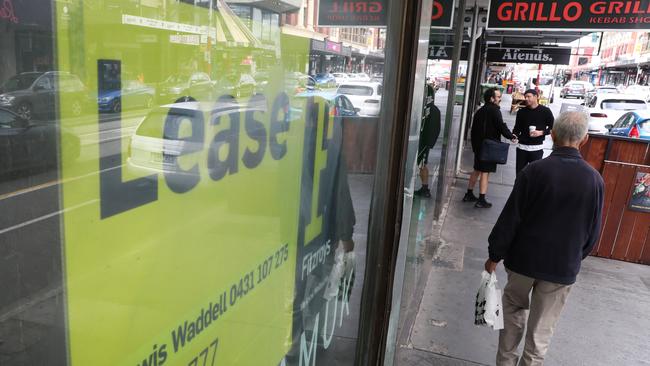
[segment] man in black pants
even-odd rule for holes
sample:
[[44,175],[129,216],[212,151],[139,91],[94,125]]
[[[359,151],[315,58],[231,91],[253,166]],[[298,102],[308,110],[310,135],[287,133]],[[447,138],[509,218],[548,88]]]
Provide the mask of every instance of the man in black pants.
[[519,110],[516,116],[516,120],[513,133],[518,138],[519,142],[516,151],[516,173],[518,174],[525,166],[534,161],[542,159],[543,153],[543,143],[546,135],[550,134],[554,121],[554,116],[550,109],[539,104],[538,93],[535,89],[530,89],[525,92],[526,107]]

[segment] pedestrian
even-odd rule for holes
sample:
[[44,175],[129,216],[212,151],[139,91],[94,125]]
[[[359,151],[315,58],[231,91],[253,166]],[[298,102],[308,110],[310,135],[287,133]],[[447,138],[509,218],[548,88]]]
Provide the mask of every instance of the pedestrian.
[[[471,131],[471,137],[472,149],[474,153],[474,170],[470,176],[469,181],[468,189],[463,199],[464,202],[475,202],[475,208],[488,208],[493,205],[486,200],[486,196],[488,185],[489,174],[496,171],[496,163],[482,161],[479,159],[482,144],[484,139],[500,140],[501,136],[505,137],[516,143],[517,139],[509,130],[503,120],[499,105],[501,100],[501,92],[496,88],[490,88],[485,91],[483,96],[485,104],[475,113],[473,120]],[[474,195],[473,190],[477,180],[480,180],[479,186],[480,190],[479,198]]]
[[[581,112],[564,112],[559,117],[551,133],[555,148],[548,158],[532,163],[517,176],[513,189],[489,237],[489,258],[485,264],[485,270],[491,274],[502,259],[509,278],[503,292],[504,329],[500,331],[496,365],[501,366],[518,366],[541,365],[547,352],[553,332],[572,285],[575,281],[583,259],[587,257],[597,241],[600,231],[604,192],[604,183],[600,174],[581,158],[579,149],[587,140],[588,117]],[[521,357],[516,351],[527,328],[523,353]]]
[[416,158],[419,169],[419,174],[422,185],[420,189],[414,191],[414,195],[428,198],[432,196],[428,185],[429,173],[427,165],[429,152],[434,146],[439,136],[441,129],[441,113],[434,103],[434,97],[435,93],[434,88],[430,85],[426,83],[426,104],[423,112],[424,116],[421,123],[419,142],[418,153]]
[[553,127],[554,119],[552,111],[547,107],[539,104],[538,93],[536,89],[527,89],[524,94],[526,107],[521,109],[517,112],[513,134],[518,137],[519,143],[516,150],[516,171],[517,175],[527,164],[543,158],[543,145],[546,135],[549,135]]

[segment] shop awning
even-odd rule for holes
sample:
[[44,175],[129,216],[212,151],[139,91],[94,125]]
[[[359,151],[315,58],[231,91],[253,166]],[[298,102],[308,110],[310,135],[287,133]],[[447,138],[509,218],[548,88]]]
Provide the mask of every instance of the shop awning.
[[213,14],[216,16],[216,40],[217,44],[222,43],[231,47],[248,47],[265,48],[263,45],[253,34],[237,15],[231,10],[224,0],[217,0],[217,9],[218,11]]

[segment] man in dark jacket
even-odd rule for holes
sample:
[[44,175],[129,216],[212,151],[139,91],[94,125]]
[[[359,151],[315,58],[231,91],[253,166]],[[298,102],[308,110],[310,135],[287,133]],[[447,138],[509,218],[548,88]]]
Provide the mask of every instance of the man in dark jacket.
[[517,113],[513,134],[518,137],[519,143],[516,150],[516,173],[518,174],[526,165],[543,157],[543,145],[546,135],[549,135],[553,127],[554,117],[552,111],[547,107],[539,104],[538,93],[536,89],[529,89],[524,94],[526,102],[526,108],[519,109]]
[[426,98],[419,138],[419,143],[417,157],[417,164],[419,168],[419,173],[422,185],[420,189],[414,191],[414,195],[428,198],[432,196],[428,186],[429,172],[427,165],[429,152],[434,146],[439,136],[441,129],[441,113],[434,103],[434,98],[435,92],[432,86],[427,84],[426,89]]
[[[499,104],[501,100],[501,92],[496,88],[488,88],[483,95],[485,103],[474,115],[471,132],[471,141],[474,154],[474,171],[470,176],[468,188],[467,192],[463,198],[463,202],[476,202],[474,207],[481,208],[488,208],[492,206],[486,199],[488,184],[489,173],[496,172],[496,163],[481,161],[479,158],[482,144],[484,139],[500,140],[502,135],[513,142],[517,141],[516,137],[510,132],[503,120]],[[473,189],[476,184],[480,177],[480,194],[478,198],[474,195]]]
[[[486,271],[492,273],[502,259],[508,274],[508,281],[503,294],[504,329],[500,331],[497,366],[520,365],[541,365],[548,348],[555,326],[568,295],[571,285],[575,282],[582,260],[588,256],[597,241],[600,231],[604,189],[604,182],[599,173],[583,160],[578,150],[587,140],[588,117],[580,112],[565,112],[558,118],[551,133],[554,143],[554,150],[548,158],[530,163],[518,176],[511,194],[489,237],[489,258],[485,264]],[[524,351],[520,361],[516,350],[527,327]]]

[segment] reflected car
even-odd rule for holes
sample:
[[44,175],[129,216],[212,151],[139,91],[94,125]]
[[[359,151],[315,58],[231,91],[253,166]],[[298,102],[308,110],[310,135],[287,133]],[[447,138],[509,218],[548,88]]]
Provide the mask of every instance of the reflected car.
[[331,74],[327,73],[320,73],[313,76],[313,78],[317,87],[322,89],[335,88],[337,84],[336,82],[336,78]]
[[645,139],[650,140],[650,110],[639,110],[641,111],[628,112],[624,114],[612,125],[607,125],[610,134],[613,135]]
[[607,133],[608,129],[606,126],[614,123],[621,116],[627,112],[632,111],[647,110],[647,103],[641,98],[633,95],[619,94],[596,94],[589,100],[585,104],[589,118],[588,123],[588,131],[594,133]]
[[285,89],[289,95],[295,95],[300,93],[314,91],[318,89],[315,81],[313,77],[306,75],[303,74],[299,75],[290,75],[285,78]]
[[353,117],[358,116],[358,111],[347,96],[333,92],[321,91],[309,91],[298,94],[292,99],[292,106],[290,110],[290,118],[293,120],[300,119],[302,115],[302,110],[304,107],[304,100],[310,97],[314,97],[316,102],[323,100],[329,105],[329,116],[338,118],[343,117]]
[[349,79],[348,75],[345,73],[332,73],[332,75],[335,79],[336,83],[337,86],[344,82],[348,81]]
[[0,88],[0,107],[12,110],[26,120],[55,118],[56,97],[64,92],[67,100],[71,100],[70,104],[65,106],[67,112],[74,116],[81,115],[86,105],[87,97],[86,88],[77,76],[66,72],[52,71],[48,72],[27,72],[15,75],[6,81]]
[[78,137],[62,129],[54,122],[37,122],[28,120],[8,109],[0,108],[0,157],[0,179],[4,180],[23,174],[33,174],[57,168],[57,145],[60,135],[65,135],[61,138],[66,144],[61,147],[71,157],[75,158],[79,157],[80,146]]
[[[238,114],[248,111],[256,111],[263,112],[267,110],[266,101],[263,97],[258,101],[246,103],[238,103],[233,97],[230,101],[212,102],[199,102],[195,101],[174,103],[154,108],[139,124],[131,138],[127,163],[128,169],[139,174],[164,173],[175,173],[176,179],[180,179],[184,176],[196,176],[201,174],[198,170],[182,170],[184,155],[196,160],[194,153],[209,153],[218,154],[219,146],[206,145],[206,138],[195,140],[186,136],[193,136],[196,121],[194,117],[198,113],[202,114],[200,121],[204,125],[200,128],[207,133],[210,129],[211,122],[216,118],[227,118],[233,114]],[[267,136],[267,131],[257,131],[253,127],[245,132],[250,136]],[[260,124],[258,128],[267,128]],[[209,174],[213,173],[208,169]]]
[[121,90],[111,90],[101,91],[98,95],[97,100],[99,112],[119,113],[122,109],[122,98],[126,98],[130,101],[128,105],[133,107],[150,109],[153,105],[155,97],[155,89],[137,80],[132,80],[125,83],[125,87]]
[[625,89],[624,93],[627,94],[643,97],[646,102],[650,101],[650,86],[640,85],[630,85]]
[[567,98],[572,97],[585,99],[586,93],[595,88],[594,87],[593,84],[585,81],[570,81],[564,85],[560,92],[560,98]]
[[243,73],[240,74],[236,73],[229,73],[222,79],[217,82],[217,89],[220,95],[227,94],[239,98],[253,95],[257,89],[257,82],[251,75]]
[[615,93],[619,93],[619,91],[617,87],[612,85],[605,85],[603,86],[595,86],[593,90],[587,91],[586,95],[585,100],[589,100],[596,94]]
[[366,82],[348,82],[340,85],[337,91],[337,93],[347,96],[358,111],[360,116],[378,116],[380,112],[382,90],[382,86],[380,83]]
[[207,74],[203,72],[196,72],[190,75],[173,75],[168,77],[165,81],[158,85],[157,92],[157,102],[163,104],[173,103],[183,97],[190,97],[195,100],[206,101],[212,101],[215,93],[215,84]]
[[356,77],[354,78],[358,81],[367,82],[371,81],[371,79],[369,75],[365,73],[361,72],[363,73],[356,73],[355,75]]

